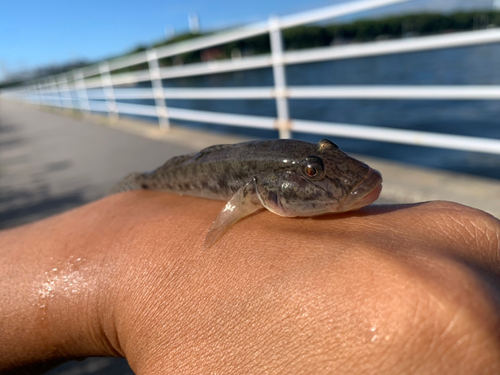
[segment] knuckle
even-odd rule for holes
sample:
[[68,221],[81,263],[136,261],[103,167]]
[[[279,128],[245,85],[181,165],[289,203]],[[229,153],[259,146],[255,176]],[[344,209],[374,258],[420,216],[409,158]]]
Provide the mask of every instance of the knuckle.
[[452,202],[440,201],[425,203],[427,212],[430,212],[431,219],[437,224],[448,228],[452,237],[465,241],[468,245],[473,245],[476,249],[480,248],[487,251],[489,254],[495,256],[500,262],[500,220],[489,214],[481,210],[467,206]]

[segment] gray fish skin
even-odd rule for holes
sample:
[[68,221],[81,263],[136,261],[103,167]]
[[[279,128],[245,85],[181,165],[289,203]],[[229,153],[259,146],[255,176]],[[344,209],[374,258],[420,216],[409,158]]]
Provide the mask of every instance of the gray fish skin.
[[226,206],[215,221],[207,237],[206,245],[211,246],[233,223],[263,207],[280,216],[312,216],[335,212],[342,212],[360,208],[377,199],[381,189],[382,178],[380,174],[365,164],[347,155],[329,140],[322,140],[316,144],[297,140],[267,140],[241,143],[232,145],[219,145],[206,148],[197,153],[175,157],[157,169],[149,173],[134,173],[129,175],[113,189],[111,193],[137,189],[158,190],[212,199],[228,201]]

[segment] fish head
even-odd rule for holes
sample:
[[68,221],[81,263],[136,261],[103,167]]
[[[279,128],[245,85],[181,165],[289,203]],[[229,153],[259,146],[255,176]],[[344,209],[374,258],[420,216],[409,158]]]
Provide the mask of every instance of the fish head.
[[294,169],[281,174],[279,178],[278,189],[278,198],[280,209],[279,215],[288,216],[314,216],[329,213],[352,211],[365,206],[373,202],[379,197],[382,187],[382,177],[379,172],[365,164],[349,156],[342,151],[331,141],[323,139],[305,156],[297,163]]

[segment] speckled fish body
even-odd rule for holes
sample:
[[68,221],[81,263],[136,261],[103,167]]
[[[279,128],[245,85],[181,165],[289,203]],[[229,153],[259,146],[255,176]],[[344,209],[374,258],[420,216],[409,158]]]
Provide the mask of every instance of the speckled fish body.
[[215,221],[207,237],[206,245],[210,245],[238,220],[262,208],[266,209],[281,216],[312,216],[335,212],[344,212],[360,208],[376,200],[381,190],[382,179],[380,173],[363,163],[352,158],[343,152],[332,141],[322,140],[317,144],[296,140],[267,140],[209,147],[197,153],[176,157],[168,161],[162,166],[150,173],[135,173],[130,175],[113,189],[112,193],[135,189],[159,190],[200,197],[229,201]]

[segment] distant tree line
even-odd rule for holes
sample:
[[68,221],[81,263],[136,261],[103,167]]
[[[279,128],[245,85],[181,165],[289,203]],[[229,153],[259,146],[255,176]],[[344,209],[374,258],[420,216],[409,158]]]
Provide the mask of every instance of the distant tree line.
[[[463,12],[446,15],[429,13],[387,17],[379,19],[361,20],[350,23],[319,26],[302,26],[283,30],[284,45],[286,50],[294,50],[340,44],[357,43],[378,40],[391,39],[484,29],[500,26],[500,12],[488,11],[478,11],[476,12]],[[270,52],[270,44],[269,35],[265,34],[229,43],[208,49],[218,51],[211,54],[212,59],[226,59],[231,57],[264,54]],[[160,60],[160,65],[165,66],[201,62],[206,51],[200,50]],[[155,44],[149,47],[159,47],[200,36],[200,34],[185,34]],[[122,69],[116,73],[134,70],[147,69],[146,65]],[[135,49],[129,53],[138,52],[147,49],[146,45]]]
[[86,66],[90,64],[88,61],[81,60],[68,63],[50,65],[22,72],[20,72],[10,76],[6,81],[0,82],[0,89],[18,85],[27,80],[45,77],[65,72],[71,70]]
[[[284,30],[283,35],[285,50],[294,50],[332,45],[364,42],[378,40],[403,38],[407,37],[476,30],[500,26],[500,12],[490,11],[477,11],[456,13],[447,15],[429,13],[389,17],[377,19],[361,20],[349,23],[320,26],[302,26]],[[258,36],[199,51],[191,52],[160,60],[160,66],[170,66],[216,59],[262,54],[270,52],[269,34]],[[30,73],[30,78],[37,78],[66,71],[84,65],[83,61],[46,68],[42,68]],[[146,50],[148,48],[163,46],[210,34],[185,34],[148,46],[140,46],[123,55],[128,55]],[[112,74],[147,69],[147,64],[145,63],[111,72]],[[21,79],[17,78],[0,84],[0,88],[18,84]]]

